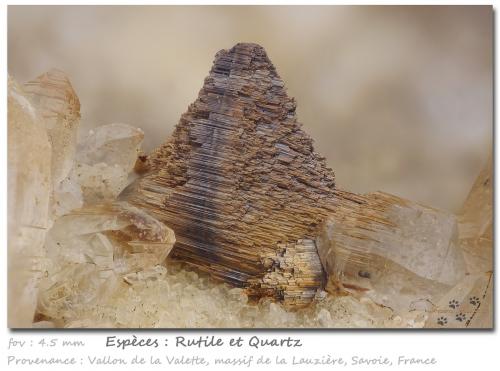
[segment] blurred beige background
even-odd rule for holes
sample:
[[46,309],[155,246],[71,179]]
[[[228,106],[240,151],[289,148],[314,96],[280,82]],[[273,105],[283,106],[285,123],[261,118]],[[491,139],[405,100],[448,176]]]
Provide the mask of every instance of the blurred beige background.
[[69,74],[82,103],[82,132],[94,126],[115,122],[123,122],[143,128],[146,134],[145,149],[150,150],[166,139],[181,115],[196,97],[210,68],[215,53],[240,41],[255,42],[264,46],[289,90],[289,94],[297,98],[299,119],[308,133],[315,139],[316,150],[326,156],[336,174],[338,186],[357,192],[382,190],[438,207],[456,211],[463,202],[480,168],[491,150],[492,132],[492,8],[488,6],[476,7],[303,7],[240,6],[184,7],[8,6],[8,72],[22,83],[53,67],[61,68]]

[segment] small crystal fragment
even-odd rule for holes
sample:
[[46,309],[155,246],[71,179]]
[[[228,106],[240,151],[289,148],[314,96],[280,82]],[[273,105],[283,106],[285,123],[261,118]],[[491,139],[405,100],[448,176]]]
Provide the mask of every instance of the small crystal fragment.
[[248,280],[251,284],[247,291],[250,296],[258,296],[259,292],[267,289],[271,293],[277,289],[282,293],[279,298],[283,300],[284,307],[302,307],[311,303],[315,297],[319,287],[322,286],[324,279],[324,274],[314,240],[306,239],[302,239],[294,243],[282,244],[278,244],[278,248],[263,257],[264,263],[270,271],[257,280]]

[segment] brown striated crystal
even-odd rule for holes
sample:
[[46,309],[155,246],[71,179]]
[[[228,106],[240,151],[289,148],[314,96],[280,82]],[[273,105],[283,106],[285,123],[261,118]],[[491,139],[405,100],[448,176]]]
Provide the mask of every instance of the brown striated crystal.
[[[284,84],[263,48],[255,44],[240,43],[229,50],[220,51],[197,99],[182,116],[170,139],[149,156],[150,172],[125,191],[121,197],[146,210],[174,230],[177,240],[172,256],[237,286],[248,287],[250,294],[257,296],[267,295],[282,299],[290,305],[303,304],[311,300],[322,281],[321,267],[313,242],[304,246],[296,240],[313,239],[316,226],[333,210],[334,172],[326,166],[325,159],[314,152],[312,140],[302,129],[296,118],[294,98],[288,97]],[[308,272],[300,277],[296,276],[298,271]],[[294,256],[290,265],[287,256]]]

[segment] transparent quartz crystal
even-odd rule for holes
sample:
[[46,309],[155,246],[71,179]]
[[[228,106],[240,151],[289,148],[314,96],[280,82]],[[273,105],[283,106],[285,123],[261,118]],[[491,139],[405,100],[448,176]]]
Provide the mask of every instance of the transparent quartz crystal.
[[24,88],[28,97],[38,111],[48,134],[50,142],[52,146],[52,164],[51,168],[54,188],[67,176],[73,165],[77,139],[77,135],[80,119],[80,102],[71,84],[69,79],[64,72],[56,69],[51,70],[41,75],[35,79],[24,84]]
[[437,301],[425,324],[426,328],[487,328],[492,327],[493,321],[493,313],[492,309],[493,299],[493,276],[491,272],[483,273],[470,274],[466,276],[456,285]]
[[49,218],[49,203],[51,191],[51,146],[42,119],[27,97],[25,91],[9,76],[8,83],[8,323],[9,327],[31,327],[32,322],[35,311],[38,281],[42,272],[44,251],[43,246],[47,229],[50,225]]
[[112,166],[118,166],[128,173],[131,172],[135,164],[140,145],[144,137],[144,133],[141,129],[124,124],[118,123],[100,126],[90,131],[78,146],[78,162],[89,165],[94,165],[102,163]]
[[72,319],[63,324],[68,327],[167,328],[243,328],[302,328],[319,327],[342,328],[405,327],[422,327],[421,314],[416,311],[406,317],[398,317],[389,309],[376,304],[368,299],[359,299],[352,296],[335,297],[325,293],[317,295],[319,299],[308,307],[292,311],[287,310],[284,305],[269,298],[262,298],[258,303],[248,300],[245,290],[215,281],[203,273],[193,271],[177,263],[170,262],[164,267],[158,267],[156,275],[143,274],[141,279],[126,285],[122,285],[99,306],[87,306],[76,321]]
[[465,263],[461,251],[458,247],[456,217],[449,213],[431,208],[381,192],[362,196],[365,202],[349,205],[345,208],[341,204],[337,212],[325,222],[316,241],[320,257],[329,277],[329,290],[346,290],[369,297],[375,301],[401,312],[418,309],[428,310],[430,301],[448,290],[465,275]]
[[128,125],[115,123],[98,127],[90,131],[88,135],[83,138],[78,145],[76,156],[76,161],[68,177],[61,182],[57,195],[57,215],[63,215],[81,206],[115,199],[118,194],[130,183],[133,178],[131,174],[137,158],[144,135],[142,130]]
[[491,154],[476,180],[459,214],[459,233],[460,245],[463,250],[469,273],[477,273],[491,271],[493,266],[493,181],[492,172],[493,168],[492,159]]
[[146,279],[155,276],[155,266],[163,263],[175,243],[175,238],[172,230],[142,211],[124,202],[117,202],[86,207],[63,216],[57,220],[47,236],[47,254],[51,263],[47,270],[47,277],[41,282],[38,312],[52,319],[59,320],[63,318],[78,318],[79,313],[86,308],[101,304],[121,284],[131,284],[135,276]]
[[490,156],[476,179],[458,216],[459,224],[459,242],[464,255],[467,267],[467,276],[454,286],[437,302],[436,306],[426,322],[426,327],[435,328],[489,328],[493,326],[493,202],[492,156]]

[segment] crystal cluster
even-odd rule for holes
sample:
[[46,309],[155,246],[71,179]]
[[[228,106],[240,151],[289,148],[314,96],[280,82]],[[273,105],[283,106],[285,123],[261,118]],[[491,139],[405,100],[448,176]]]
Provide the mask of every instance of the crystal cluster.
[[284,305],[269,298],[264,298],[255,304],[246,294],[243,289],[215,281],[210,276],[170,261],[166,267],[159,267],[157,276],[153,278],[145,277],[136,281],[130,285],[121,285],[117,291],[98,306],[87,306],[87,311],[80,313],[80,319],[64,323],[66,327],[88,328],[101,327],[136,328],[362,328],[412,328],[424,326],[425,313],[417,311],[397,317],[391,310],[364,298],[360,299],[351,296],[335,297],[323,291],[319,291],[313,304],[306,308],[290,311]]
[[[338,198],[337,210],[322,224],[316,240],[317,249],[328,278],[327,291],[334,293],[346,293],[369,299],[392,310],[399,316],[416,311],[421,312],[426,327],[481,328],[492,326],[492,281],[491,260],[492,242],[488,235],[488,225],[491,229],[491,214],[480,218],[476,216],[491,211],[491,189],[488,185],[491,175],[489,163],[476,181],[462,213],[458,216],[380,192],[361,196],[337,190],[344,195]],[[470,202],[471,197],[477,202]]]
[[174,231],[144,212],[124,202],[116,201],[116,196],[134,179],[133,170],[143,138],[143,131],[124,124],[112,124],[99,127],[77,142],[77,137],[80,115],[80,104],[68,78],[60,71],[52,70],[21,86],[9,77],[9,131],[9,327],[31,327],[34,318],[41,319],[45,318],[57,323],[73,320],[86,308],[99,303],[116,289],[117,285],[156,275],[157,266],[164,262],[175,242]]
[[175,243],[175,239],[173,231],[144,212],[124,202],[89,206],[72,212],[57,219],[47,236],[46,246],[48,259],[51,264],[47,268],[47,278],[41,281],[38,312],[54,320],[75,320],[89,306],[100,305],[104,299],[114,291],[117,285],[125,283],[130,284],[145,277],[155,277],[157,266],[163,263]]
[[81,138],[76,137],[80,119],[80,104],[68,78],[61,71],[53,70],[22,86],[9,77],[8,94],[9,258],[9,327],[131,328],[171,327],[217,327],[274,328],[289,327],[386,328],[492,327],[492,159],[481,172],[458,216],[381,192],[359,195],[335,188],[334,176],[323,158],[314,152],[312,141],[296,120],[294,99],[288,97],[284,85],[262,47],[254,44],[241,44],[219,53],[198,98],[182,117],[170,139],[150,156],[139,156],[144,132],[123,123],[100,126]]

